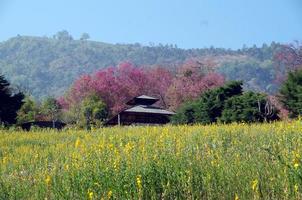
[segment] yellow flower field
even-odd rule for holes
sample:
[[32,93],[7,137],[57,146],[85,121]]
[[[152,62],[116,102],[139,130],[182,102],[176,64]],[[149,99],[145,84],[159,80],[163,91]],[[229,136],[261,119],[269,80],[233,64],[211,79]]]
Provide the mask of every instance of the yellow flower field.
[[43,130],[36,130],[29,132],[25,132],[10,130],[0,130],[0,199],[238,199],[302,199],[302,169],[301,165],[302,145],[302,120],[292,122],[280,122],[268,124],[240,124],[200,126],[128,127],[117,127],[100,129],[89,132],[79,130],[67,129],[63,131]]

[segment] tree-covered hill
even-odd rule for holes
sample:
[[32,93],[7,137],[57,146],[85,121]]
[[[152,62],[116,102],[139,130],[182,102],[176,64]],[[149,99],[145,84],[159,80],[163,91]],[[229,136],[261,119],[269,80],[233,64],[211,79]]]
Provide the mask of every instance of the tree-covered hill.
[[[265,44],[260,48],[255,46],[251,48],[244,47],[239,50],[234,50],[219,48],[187,49],[181,49],[174,45],[155,45],[143,46],[139,44],[111,44],[87,40],[89,38],[87,34],[79,39],[73,39],[71,35],[66,31],[62,31],[51,37],[42,37],[20,36],[15,37],[0,43],[0,73],[5,75],[10,81],[14,85],[30,93],[38,99],[51,95],[57,96],[62,95],[76,78],[83,74],[91,73],[99,69],[118,64],[123,61],[129,61],[140,66],[150,66],[159,65],[175,71],[179,65],[190,59],[209,60],[213,61],[216,65],[217,69],[231,79],[239,79],[244,78],[246,83],[253,81],[261,86],[262,91],[267,89],[262,85],[268,84],[260,82],[268,80],[258,80],[258,74],[263,72],[262,68],[268,71],[267,76],[273,77],[273,72],[272,59],[274,54],[282,45],[273,42],[270,46]],[[259,79],[268,79],[263,73]],[[245,69],[250,74],[244,77],[240,74],[246,74]]]

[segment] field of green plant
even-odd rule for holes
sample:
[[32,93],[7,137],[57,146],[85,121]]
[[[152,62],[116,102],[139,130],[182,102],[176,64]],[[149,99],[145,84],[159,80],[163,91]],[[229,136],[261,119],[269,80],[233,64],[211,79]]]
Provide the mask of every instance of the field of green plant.
[[268,124],[233,124],[229,125],[142,127],[119,127],[98,129],[90,132],[68,129],[60,132],[48,130],[25,132],[9,130],[0,130],[0,199],[237,199],[302,199],[302,169],[301,165],[302,145],[302,120],[291,122],[280,122]]

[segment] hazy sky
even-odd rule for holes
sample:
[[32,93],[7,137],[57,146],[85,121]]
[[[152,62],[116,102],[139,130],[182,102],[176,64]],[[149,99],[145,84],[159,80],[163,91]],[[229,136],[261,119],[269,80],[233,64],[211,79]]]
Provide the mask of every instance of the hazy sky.
[[89,34],[92,40],[114,43],[133,43],[138,42],[144,44],[154,43],[175,44],[183,48],[197,48],[208,47],[212,45],[216,47],[239,48],[245,44],[249,46],[254,44],[259,45],[273,41],[288,43],[294,40],[302,40],[302,0],[0,0],[0,42],[16,35],[52,36],[57,32],[64,29],[78,39],[83,31]]

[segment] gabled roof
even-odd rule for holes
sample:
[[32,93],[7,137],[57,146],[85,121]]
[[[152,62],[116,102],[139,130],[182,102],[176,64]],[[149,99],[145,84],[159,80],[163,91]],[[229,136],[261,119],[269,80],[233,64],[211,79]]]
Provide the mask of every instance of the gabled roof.
[[135,106],[131,108],[124,110],[124,112],[128,112],[143,113],[149,113],[160,114],[169,115],[173,115],[176,113],[166,110],[151,106],[142,105],[138,105],[136,106]]
[[151,105],[158,101],[160,99],[152,97],[146,95],[142,95],[140,96],[135,97],[126,103],[128,105]]
[[140,95],[142,96],[138,96],[134,98],[145,99],[149,99],[158,100],[160,99],[156,98],[150,96],[144,95]]

